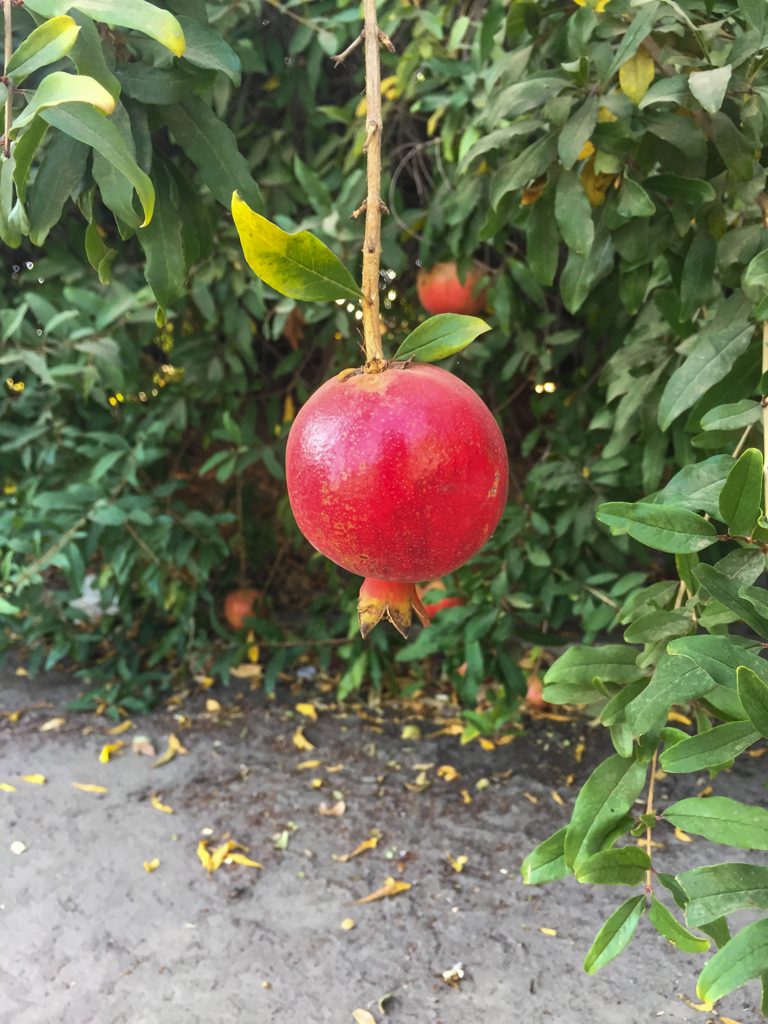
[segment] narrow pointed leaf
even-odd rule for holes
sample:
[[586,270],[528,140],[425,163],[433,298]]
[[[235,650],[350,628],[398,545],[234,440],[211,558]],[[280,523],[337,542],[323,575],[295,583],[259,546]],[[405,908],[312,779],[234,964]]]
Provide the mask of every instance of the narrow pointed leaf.
[[601,764],[592,774],[582,788],[575,803],[570,824],[567,831],[564,850],[566,863],[576,868],[586,859],[601,850],[605,836],[622,821],[645,784],[647,766],[637,761],[614,755]]
[[469,345],[477,336],[490,330],[490,326],[480,318],[464,315],[445,313],[430,317],[405,338],[393,357],[398,360],[406,359],[410,356],[421,362],[435,362],[457,353]]
[[597,518],[617,532],[626,533],[645,545],[663,551],[682,554],[697,552],[709,546],[717,540],[717,533],[712,523],[690,511],[665,505],[653,505],[645,503],[609,502],[598,506]]
[[720,765],[735,758],[757,740],[760,735],[754,728],[751,722],[728,722],[676,744],[662,753],[659,760],[663,769],[670,773],[682,773],[693,772]]
[[700,999],[712,1003],[749,981],[759,977],[768,969],[768,918],[763,918],[742,929],[720,950],[708,961],[701,973],[697,986],[697,993]]
[[666,907],[657,900],[655,896],[652,896],[648,916],[656,930],[680,949],[687,952],[704,952],[710,948],[710,942],[706,939],[698,938],[681,925]]
[[614,885],[619,884],[633,885],[638,884],[644,880],[646,872],[650,866],[650,859],[645,851],[636,846],[628,846],[617,849],[611,849],[599,852],[580,862],[576,870],[576,878],[581,883],[604,884]]
[[703,799],[694,797],[681,800],[664,811],[664,819],[687,833],[701,835],[711,841],[744,849],[768,850],[768,810],[760,807],[746,805],[730,798],[718,796],[713,796]]
[[645,898],[643,894],[630,898],[617,909],[604,924],[595,939],[584,961],[584,968],[587,973],[592,975],[619,955],[632,938],[645,908]]
[[560,879],[570,875],[573,871],[565,864],[564,853],[564,844],[566,831],[564,827],[537,846],[523,861],[521,868],[524,883],[531,885],[539,884]]
[[177,56],[182,56],[185,48],[184,36],[179,22],[169,11],[161,9],[146,0],[25,0],[25,6],[36,13],[49,18],[66,13],[71,7],[81,11],[95,21],[136,30],[144,33],[155,39],[170,50]]
[[739,666],[737,673],[737,690],[739,699],[752,724],[757,732],[764,738],[768,738],[768,685],[751,669],[745,666]]
[[7,75],[18,85],[32,72],[58,60],[69,52],[74,44],[80,30],[73,18],[67,15],[61,15],[47,21],[31,32],[12,55],[6,70]]
[[30,123],[38,113],[44,114],[47,109],[64,104],[79,103],[100,108],[106,115],[114,111],[115,101],[112,95],[94,79],[85,76],[69,74],[64,72],[53,72],[45,77],[28,104],[16,118],[11,129],[12,137],[18,133],[19,129]]
[[728,526],[731,533],[736,536],[749,535],[757,520],[760,513],[763,487],[763,461],[762,454],[759,450],[752,448],[745,451],[735,463],[728,476],[721,492],[719,502],[721,516]]
[[676,877],[687,896],[686,919],[689,926],[698,926],[709,923],[720,917],[742,909],[768,909],[768,867],[741,863],[721,863],[696,868],[682,873]]

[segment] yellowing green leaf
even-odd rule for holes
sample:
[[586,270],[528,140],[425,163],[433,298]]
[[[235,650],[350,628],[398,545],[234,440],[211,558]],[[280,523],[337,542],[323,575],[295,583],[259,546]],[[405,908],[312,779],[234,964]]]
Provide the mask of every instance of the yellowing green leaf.
[[12,136],[16,135],[21,128],[30,123],[38,112],[49,107],[69,102],[87,103],[99,108],[106,114],[111,114],[115,107],[115,100],[107,90],[94,79],[87,76],[74,75],[63,72],[54,72],[44,77],[31,100],[14,121],[11,131]]
[[652,58],[644,47],[640,46],[635,55],[629,58],[621,67],[619,71],[619,79],[622,90],[635,105],[639,104],[653,81],[655,74],[655,66]]
[[51,18],[65,13],[71,8],[77,9],[95,20],[109,25],[133,29],[144,33],[155,39],[179,57],[183,55],[185,50],[184,36],[179,22],[169,11],[163,10],[146,0],[55,0],[27,0],[26,7],[44,17]]

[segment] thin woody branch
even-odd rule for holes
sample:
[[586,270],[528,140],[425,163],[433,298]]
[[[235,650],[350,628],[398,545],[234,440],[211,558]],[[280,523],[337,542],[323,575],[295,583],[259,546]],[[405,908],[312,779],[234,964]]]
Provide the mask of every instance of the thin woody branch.
[[10,2],[5,2],[3,6],[4,18],[4,72],[7,82],[7,89],[5,105],[4,130],[3,148],[5,157],[9,159],[11,150],[10,143],[10,131],[13,114],[13,84],[8,78],[8,66],[13,52],[12,41],[12,7]]
[[383,361],[379,307],[379,288],[381,241],[381,149],[382,117],[379,36],[376,9],[376,0],[364,0],[364,35],[366,66],[366,105],[367,135],[365,148],[367,155],[367,181],[366,222],[363,249],[362,290],[364,297],[362,307],[366,358],[372,369]]

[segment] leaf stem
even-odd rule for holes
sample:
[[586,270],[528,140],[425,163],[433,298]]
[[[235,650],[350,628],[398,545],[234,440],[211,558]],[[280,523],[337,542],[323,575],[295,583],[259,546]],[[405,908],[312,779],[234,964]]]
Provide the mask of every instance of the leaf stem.
[[6,80],[6,94],[4,128],[4,154],[7,160],[10,156],[11,149],[10,142],[10,130],[12,122],[13,94],[13,84],[6,73],[13,52],[12,39],[12,7],[11,0],[6,0],[3,4],[4,18],[4,73]]
[[367,184],[366,221],[363,251],[362,286],[363,296],[363,323],[367,365],[377,360],[383,361],[379,307],[379,288],[381,241],[381,150],[382,116],[380,62],[380,43],[375,0],[364,0],[367,138],[364,148],[367,154]]

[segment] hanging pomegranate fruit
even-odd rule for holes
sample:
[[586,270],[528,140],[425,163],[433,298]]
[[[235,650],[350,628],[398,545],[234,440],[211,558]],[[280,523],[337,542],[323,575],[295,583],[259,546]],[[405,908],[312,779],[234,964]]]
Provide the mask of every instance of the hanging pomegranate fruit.
[[503,437],[490,411],[472,389],[447,371],[429,364],[392,365],[381,372],[348,371],[326,382],[300,410],[289,435],[286,457],[287,482],[291,506],[301,531],[315,548],[350,572],[365,576],[358,609],[364,637],[385,615],[406,636],[414,609],[425,626],[430,620],[415,592],[415,582],[439,577],[454,571],[481,549],[499,522],[508,494],[508,461]]

